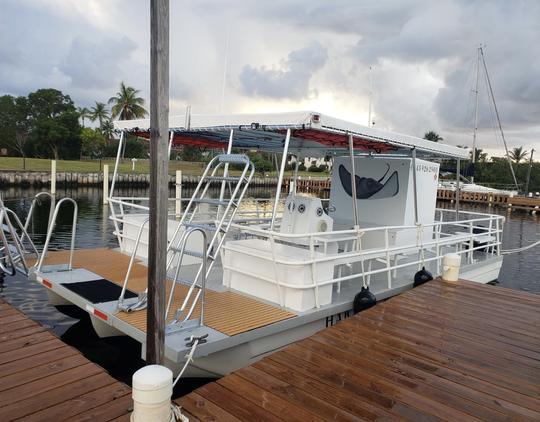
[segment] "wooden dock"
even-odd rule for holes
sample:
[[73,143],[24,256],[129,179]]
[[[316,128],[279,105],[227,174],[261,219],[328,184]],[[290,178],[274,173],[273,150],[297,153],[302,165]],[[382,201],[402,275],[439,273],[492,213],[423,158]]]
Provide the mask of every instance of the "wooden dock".
[[131,389],[126,385],[115,380],[102,368],[86,359],[79,351],[67,345],[41,325],[32,320],[0,298],[0,421],[6,422],[14,420],[31,421],[128,421],[132,406]]
[[487,285],[480,285],[465,281],[454,283],[436,280],[380,304],[271,355],[252,365],[204,386],[176,401],[194,420],[268,421],[272,420],[302,421],[342,420],[479,421],[540,421],[540,296]]

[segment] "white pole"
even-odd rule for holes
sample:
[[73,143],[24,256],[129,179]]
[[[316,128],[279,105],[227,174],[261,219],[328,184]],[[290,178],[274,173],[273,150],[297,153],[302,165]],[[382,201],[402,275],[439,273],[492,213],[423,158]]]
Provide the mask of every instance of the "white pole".
[[348,139],[349,137],[349,149],[351,168],[351,190],[352,188],[351,197],[353,210],[354,222],[355,229],[358,229],[359,225],[359,220],[357,204],[356,187],[356,177],[354,156],[353,135],[349,133]]
[[276,192],[275,199],[272,212],[272,217],[271,222],[270,231],[273,231],[274,227],[277,210],[280,197],[281,190],[283,179],[287,158],[289,145],[291,134],[291,130],[287,129],[281,165]]
[[177,169],[176,174],[176,191],[175,198],[176,196],[175,209],[175,215],[178,219],[179,218],[182,211],[182,206],[181,202],[182,196],[182,171]]
[[107,204],[108,202],[108,198],[109,178],[109,166],[110,165],[106,164],[103,167],[103,204]]
[[54,196],[56,193],[56,160],[51,160],[51,181],[50,186],[51,194]]
[[124,131],[122,131],[120,137],[118,147],[117,155],[115,163],[111,185],[110,192],[110,196],[111,198],[114,194],[115,183],[118,173],[119,169],[119,165],[121,157],[121,153],[123,145],[124,139]]

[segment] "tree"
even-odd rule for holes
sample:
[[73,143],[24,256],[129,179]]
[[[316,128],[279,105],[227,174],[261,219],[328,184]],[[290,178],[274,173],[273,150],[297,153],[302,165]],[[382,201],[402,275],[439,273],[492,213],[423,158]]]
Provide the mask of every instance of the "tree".
[[83,128],[81,132],[81,154],[86,157],[99,158],[103,157],[106,145],[107,144],[104,136],[99,129]]
[[26,97],[14,97],[5,95],[0,98],[0,145],[6,147],[10,153],[14,153],[23,157],[23,168],[26,168],[25,163],[26,154],[25,150],[30,131],[30,124],[28,116],[28,102]]
[[116,118],[118,117],[121,120],[129,120],[139,118],[143,118],[148,114],[144,107],[144,99],[138,96],[140,91],[128,86],[121,82],[119,91],[114,96],[109,99],[109,105],[112,105],[111,112],[111,117]]
[[424,134],[424,139],[429,140],[433,142],[438,142],[443,140],[443,139],[440,135],[433,131],[429,131]]
[[70,97],[55,89],[41,89],[29,94],[27,102],[30,131],[28,150],[37,156],[51,156],[55,159],[64,158],[76,158],[80,157],[81,140],[80,136],[81,128],[79,121],[80,115]]
[[[476,148],[475,151],[475,161],[476,163],[485,162],[487,161],[488,154],[482,151],[484,150],[480,148]],[[472,151],[471,149],[470,156],[472,159]]]
[[107,119],[108,120],[105,120],[101,126],[101,131],[102,135],[106,138],[107,144],[113,137],[114,139],[114,126],[111,120]]
[[519,162],[527,157],[528,153],[527,151],[523,149],[523,145],[519,147],[514,147],[512,151],[509,152],[509,155],[512,160],[517,164],[519,164]]
[[91,117],[90,111],[88,108],[84,107],[79,107],[78,110],[79,115],[82,121],[82,125],[84,128],[85,124],[85,119]]
[[91,108],[90,113],[90,118],[92,122],[98,120],[100,130],[103,126],[103,122],[108,119],[109,119],[109,113],[106,107],[106,104],[99,102],[95,102],[95,105]]

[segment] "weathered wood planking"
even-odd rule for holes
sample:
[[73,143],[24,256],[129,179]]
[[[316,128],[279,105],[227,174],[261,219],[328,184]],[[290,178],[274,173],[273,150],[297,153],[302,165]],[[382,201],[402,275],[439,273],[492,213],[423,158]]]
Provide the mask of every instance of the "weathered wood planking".
[[107,421],[129,416],[132,406],[130,387],[115,380],[101,367],[89,361],[75,349],[67,345],[46,329],[0,299],[0,420],[4,422],[15,420],[34,421],[73,421],[92,420]]
[[[205,300],[205,325],[230,336],[251,330],[295,316],[294,314],[285,310],[233,292],[217,292],[207,288]],[[130,257],[114,250],[103,248],[83,249],[75,251],[73,264],[74,268],[84,268],[97,274],[106,279],[119,284],[123,284]],[[145,290],[147,285],[147,267],[136,262],[132,269],[128,287],[132,291],[141,292]],[[146,332],[147,310],[142,310],[131,313],[119,312],[116,316],[132,325],[141,331]],[[188,291],[187,286],[177,284],[169,318],[172,318],[176,310],[182,303]],[[55,251],[49,252],[45,261],[45,265],[59,264],[66,263],[69,255],[69,251]],[[166,293],[168,298],[172,282],[167,280]],[[192,317],[197,318],[199,314],[199,306],[197,306]]]
[[215,382],[204,386],[176,401],[186,412],[201,420],[299,420],[369,420],[540,421],[540,295],[532,294],[464,281],[454,283],[437,280],[393,298],[290,346]]

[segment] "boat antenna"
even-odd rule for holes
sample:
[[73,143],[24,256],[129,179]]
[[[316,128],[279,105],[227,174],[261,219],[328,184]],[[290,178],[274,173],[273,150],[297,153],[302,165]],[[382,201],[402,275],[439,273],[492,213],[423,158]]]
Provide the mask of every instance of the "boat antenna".
[[482,46],[481,43],[477,50],[477,61],[476,74],[475,97],[476,104],[475,104],[474,127],[473,135],[472,152],[472,170],[471,183],[474,183],[474,179],[476,156],[476,146],[478,126],[478,118],[479,96],[479,81],[480,59],[480,53]]
[[226,84],[228,65],[229,46],[230,36],[230,27],[229,22],[227,22],[226,35],[225,50],[224,65],[223,70],[222,89],[220,107],[220,113],[223,113],[225,97],[226,88]]
[[373,67],[369,66],[369,99],[368,118],[368,127],[371,127],[372,125],[371,119],[372,111],[373,88],[372,79],[372,68]]
[[490,95],[494,108],[499,128],[505,149],[507,161],[508,161],[513,179],[515,185],[517,190],[519,190],[519,188],[516,177],[513,167],[508,148],[503,129],[501,124],[500,117],[496,104],[494,95],[489,75],[487,68],[483,51],[483,46],[480,46],[479,49],[482,60],[483,66],[485,73],[489,91]]

